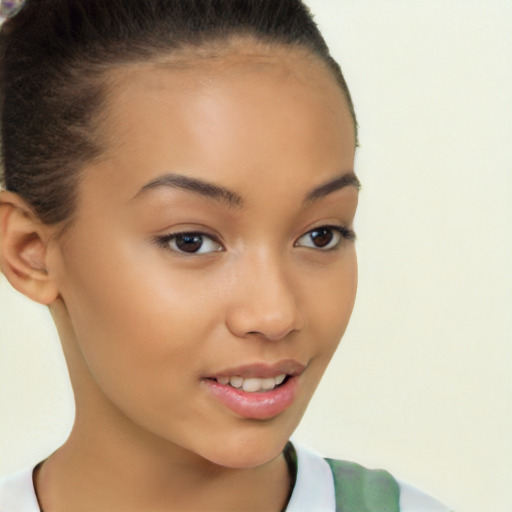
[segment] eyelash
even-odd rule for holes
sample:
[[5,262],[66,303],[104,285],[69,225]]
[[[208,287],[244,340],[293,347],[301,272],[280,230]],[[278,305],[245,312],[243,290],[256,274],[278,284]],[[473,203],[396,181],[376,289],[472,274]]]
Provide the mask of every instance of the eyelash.
[[187,255],[192,256],[204,253],[196,252],[190,252],[184,251],[177,248],[170,247],[171,243],[176,241],[179,237],[187,237],[192,238],[196,237],[201,239],[201,244],[199,248],[200,250],[202,248],[205,238],[221,247],[221,249],[207,252],[209,253],[216,252],[221,252],[223,249],[221,242],[215,237],[207,233],[194,231],[184,231],[165,235],[156,238],[155,241],[159,247],[176,253],[180,255]]
[[[158,246],[164,249],[169,250],[178,254],[192,256],[203,254],[210,254],[216,252],[222,252],[224,249],[218,238],[209,234],[203,232],[189,231],[174,233],[156,237],[155,241]],[[325,248],[317,246],[305,246],[305,248],[309,248],[325,252],[332,251],[338,249],[344,239],[351,242],[355,241],[356,235],[354,231],[344,226],[330,225],[324,225],[312,229],[300,236],[294,244],[294,247],[301,247],[298,243],[301,239],[323,230],[337,233],[341,238],[331,247]],[[176,241],[179,237],[187,237],[192,238],[196,237],[201,239],[199,248],[198,250],[202,249],[205,239],[219,246],[221,248],[201,253],[197,251],[193,252],[189,252],[170,247],[171,243]],[[332,240],[329,240],[326,246],[330,244]]]
[[[340,236],[339,240],[331,247],[328,247],[331,242],[330,240],[326,245],[326,248],[315,246],[309,248],[315,249],[324,252],[332,251],[339,248],[343,240],[346,240],[352,242],[356,240],[356,235],[354,231],[350,229],[345,226],[331,225],[324,225],[312,229],[302,235],[298,240],[302,240],[301,239],[311,235],[316,232],[326,231],[335,232]],[[296,242],[294,245],[295,247],[299,247]]]

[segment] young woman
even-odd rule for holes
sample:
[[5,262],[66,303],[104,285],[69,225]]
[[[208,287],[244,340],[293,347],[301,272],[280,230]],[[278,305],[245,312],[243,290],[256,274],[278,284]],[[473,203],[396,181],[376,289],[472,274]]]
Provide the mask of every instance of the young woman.
[[298,0],[29,0],[1,29],[2,140],[4,171],[0,201],[1,269],[12,285],[26,296],[49,307],[58,328],[76,400],[76,420],[67,442],[44,461],[0,483],[0,511],[299,511],[341,510],[345,512],[442,511],[446,508],[383,471],[371,471],[350,463],[324,459],[288,442],[344,332],[353,307],[357,282],[353,224],[360,185],[354,171],[357,125],[349,91],[306,7]]

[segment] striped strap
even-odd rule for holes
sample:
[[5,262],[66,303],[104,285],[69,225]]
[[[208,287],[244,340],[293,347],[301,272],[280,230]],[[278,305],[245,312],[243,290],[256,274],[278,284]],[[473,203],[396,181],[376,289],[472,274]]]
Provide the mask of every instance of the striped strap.
[[336,502],[336,512],[400,512],[400,492],[398,482],[385,470],[369,470],[358,464],[350,462],[329,459],[325,459],[331,467],[334,479]]

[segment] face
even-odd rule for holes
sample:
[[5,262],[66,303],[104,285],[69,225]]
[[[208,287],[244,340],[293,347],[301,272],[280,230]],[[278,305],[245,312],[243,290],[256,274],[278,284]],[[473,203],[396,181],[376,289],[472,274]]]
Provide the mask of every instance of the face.
[[356,294],[357,271],[352,229],[358,194],[354,173],[354,127],[342,93],[332,76],[317,59],[289,49],[258,51],[246,47],[214,61],[189,62],[186,66],[131,65],[113,76],[104,126],[108,146],[102,161],[86,168],[80,186],[76,223],[52,247],[54,273],[69,320],[70,341],[79,355],[68,361],[77,396],[78,420],[86,418],[98,429],[113,416],[131,428],[214,463],[230,467],[252,467],[277,457],[298,423],[346,327]]

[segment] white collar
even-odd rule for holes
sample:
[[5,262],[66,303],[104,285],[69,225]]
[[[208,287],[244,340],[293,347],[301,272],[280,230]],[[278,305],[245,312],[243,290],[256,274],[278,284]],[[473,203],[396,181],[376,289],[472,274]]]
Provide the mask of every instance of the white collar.
[[298,445],[293,444],[297,455],[297,476],[296,481],[286,512],[336,512],[334,481],[333,475],[329,465],[322,457]]
[[[329,466],[322,457],[298,445],[294,445],[297,456],[297,475],[295,484],[286,512],[335,512],[335,497],[333,476]],[[33,472],[33,466],[0,481],[0,512],[40,512],[34,488],[32,476]]]
[[4,479],[0,480],[0,512],[40,512],[40,510],[34,488],[32,477],[34,467],[31,467],[8,477]]

